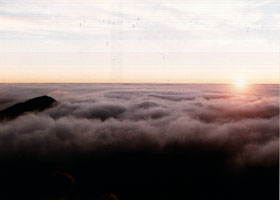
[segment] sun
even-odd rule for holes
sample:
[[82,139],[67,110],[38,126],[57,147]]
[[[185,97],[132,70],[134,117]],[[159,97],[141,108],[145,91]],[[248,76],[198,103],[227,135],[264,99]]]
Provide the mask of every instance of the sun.
[[234,84],[237,88],[245,88],[247,84],[245,80],[239,79],[240,80],[236,80]]

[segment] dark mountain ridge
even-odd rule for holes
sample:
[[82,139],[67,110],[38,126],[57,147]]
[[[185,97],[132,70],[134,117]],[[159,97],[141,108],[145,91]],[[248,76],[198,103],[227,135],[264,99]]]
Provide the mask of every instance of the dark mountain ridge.
[[55,105],[57,102],[56,100],[48,96],[40,96],[42,97],[37,97],[26,101],[22,103],[18,103],[1,111],[0,112],[0,120],[11,120],[16,118],[28,112],[39,112],[51,107]]

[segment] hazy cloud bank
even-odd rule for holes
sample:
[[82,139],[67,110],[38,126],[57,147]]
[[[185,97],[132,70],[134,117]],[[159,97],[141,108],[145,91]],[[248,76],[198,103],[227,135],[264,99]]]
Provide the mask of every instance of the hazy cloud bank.
[[252,165],[274,165],[278,163],[279,137],[279,109],[278,86],[255,86],[242,93],[232,90],[231,86],[200,85],[100,85],[26,85],[20,86],[2,85],[2,94],[9,90],[9,98],[0,97],[0,104],[4,107],[10,97],[16,102],[26,97],[47,93],[59,101],[59,105],[39,114],[27,114],[12,121],[0,124],[0,151],[2,156],[9,155],[31,155],[45,156],[66,155],[95,152],[101,152],[108,149],[115,150],[164,152],[171,144],[187,150],[196,149],[216,150],[226,154],[225,163],[237,166]]

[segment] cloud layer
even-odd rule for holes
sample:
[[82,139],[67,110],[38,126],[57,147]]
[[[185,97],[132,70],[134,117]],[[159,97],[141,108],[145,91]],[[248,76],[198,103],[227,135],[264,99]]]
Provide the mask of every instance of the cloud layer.
[[[38,114],[27,114],[12,121],[1,124],[0,133],[0,150],[2,156],[15,154],[44,156],[61,155],[65,156],[77,153],[101,152],[108,149],[116,150],[123,149],[130,151],[145,151],[149,149],[154,152],[164,151],[172,143],[187,149],[194,148],[219,149],[227,154],[226,163],[238,166],[255,165],[273,165],[278,162],[279,112],[277,85],[267,86],[253,86],[247,91],[243,93],[233,92],[231,86],[219,85],[170,85],[102,85],[54,85],[50,86],[46,85],[23,85],[20,96],[33,96],[30,91],[47,92],[61,103],[57,106]],[[14,91],[14,103],[20,99],[15,95],[19,88],[11,89],[11,85],[2,86],[2,91],[10,91],[12,97]],[[7,99],[0,99],[1,104],[6,105]]]
[[39,113],[28,113],[8,122],[0,122],[0,155],[1,167],[0,174],[2,186],[0,193],[1,199],[48,199],[54,194],[62,194],[68,184],[57,181],[57,171],[68,175],[76,180],[71,186],[70,199],[98,199],[105,194],[114,193],[119,199],[126,200],[159,199],[163,200],[178,199],[213,199],[217,200],[232,199],[278,199],[279,191],[279,85],[252,85],[243,90],[239,90],[229,85],[182,85],[122,84],[1,84],[0,88],[0,108],[3,109],[15,103],[46,94],[57,100],[59,105]]

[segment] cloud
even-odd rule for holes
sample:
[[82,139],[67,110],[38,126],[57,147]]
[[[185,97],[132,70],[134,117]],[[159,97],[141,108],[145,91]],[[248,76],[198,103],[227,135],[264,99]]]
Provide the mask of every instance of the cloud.
[[[103,192],[113,192],[125,199],[135,199],[135,194],[140,194],[139,199],[179,199],[183,197],[190,199],[198,199],[198,193],[201,199],[227,199],[229,193],[236,199],[271,199],[278,198],[279,124],[278,85],[259,85],[240,93],[230,92],[230,86],[222,85],[154,85],[144,84],[138,85],[128,84],[24,84],[18,85],[8,84],[1,87],[1,94],[14,102],[20,102],[44,94],[49,94],[58,101],[58,105],[42,112],[25,114],[14,120],[0,123],[0,158],[1,164],[0,176],[5,184],[4,199],[18,199],[10,196],[28,197],[42,200],[53,184],[48,174],[58,171],[69,174],[75,178],[77,187],[73,192],[78,198],[95,199],[91,195],[102,196]],[[13,193],[8,191],[15,188],[21,192]],[[34,192],[34,198],[30,196],[30,187]]]
[[159,98],[167,100],[176,101],[189,100],[193,100],[196,98],[194,97],[183,96],[177,95],[150,95],[150,96]]
[[[134,85],[125,87],[121,85],[116,89],[101,85],[91,91],[91,86],[82,85],[79,91],[74,86],[61,89],[48,93],[61,98],[60,105],[36,115],[30,114],[22,116],[15,120],[2,124],[0,130],[1,154],[19,152],[28,154],[32,152],[38,155],[69,154],[73,151],[80,152],[95,152],[110,148],[143,151],[148,147],[153,151],[162,151],[171,144],[176,144],[187,149],[192,147],[211,149],[221,148],[229,156],[223,161],[237,166],[276,164],[276,159],[278,147],[279,109],[278,96],[259,97],[258,94],[244,95],[229,95],[224,90],[215,93],[193,88],[182,91],[180,87],[172,86],[172,90],[166,86],[158,86],[158,88],[133,90]],[[29,90],[27,86],[23,93]],[[57,84],[57,88],[62,87]],[[214,91],[216,86],[212,86]]]
[[109,118],[117,118],[123,113],[124,113],[126,108],[125,107],[120,105],[106,104],[96,104],[98,105],[86,106],[81,108],[81,109],[74,112],[74,116],[82,118],[93,119],[98,119],[105,120]]
[[204,104],[200,104],[200,108],[195,112],[191,114],[194,118],[198,118],[205,122],[226,122],[239,120],[259,118],[260,119],[268,119],[279,116],[279,105],[275,100],[277,99],[271,100],[263,99],[249,103],[243,100],[232,100],[226,101],[227,97],[225,100],[214,102],[205,102]]

